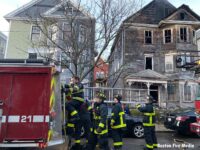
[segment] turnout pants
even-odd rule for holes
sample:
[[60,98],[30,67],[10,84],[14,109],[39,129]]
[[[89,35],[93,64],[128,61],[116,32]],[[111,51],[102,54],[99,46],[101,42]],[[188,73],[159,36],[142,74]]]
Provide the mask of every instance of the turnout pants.
[[112,131],[113,145],[115,150],[121,149],[123,145],[122,138],[122,132],[123,134],[122,129],[118,128],[120,129],[112,129]]
[[144,126],[144,136],[146,143],[146,149],[148,150],[152,150],[153,148],[157,148],[157,138],[155,132],[155,126]]
[[96,146],[98,145],[100,150],[110,150],[109,147],[108,140],[108,136],[107,134],[99,135],[92,133],[91,135],[90,133],[90,137],[87,145],[87,150],[95,150]]
[[69,128],[69,132],[73,131],[72,128],[74,128],[74,133],[73,137],[75,138],[75,144],[76,144],[80,145],[80,141],[81,127],[79,115],[81,104],[82,106],[82,102],[76,100],[72,100],[68,102],[67,101],[66,108],[67,112],[68,110],[69,116],[69,120],[68,120],[71,125],[72,123],[74,127],[69,127],[68,130]]
[[90,137],[92,124],[90,117],[90,114],[82,115],[80,113],[80,117],[81,129],[83,127],[85,132],[84,132],[87,142],[89,139],[89,135]]

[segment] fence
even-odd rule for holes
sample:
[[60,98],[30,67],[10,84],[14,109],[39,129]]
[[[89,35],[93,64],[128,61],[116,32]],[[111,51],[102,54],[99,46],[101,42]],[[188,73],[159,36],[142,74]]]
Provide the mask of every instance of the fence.
[[[140,89],[124,88],[116,88],[100,87],[86,87],[84,90],[84,96],[86,97],[84,98],[89,100],[93,99],[96,93],[97,92],[99,91],[104,92],[107,98],[106,102],[111,103],[113,103],[113,99],[114,95],[119,94],[121,94],[123,98],[123,103],[133,103],[144,102],[147,95],[148,91],[147,89]],[[152,91],[158,91],[156,90],[149,90]]]

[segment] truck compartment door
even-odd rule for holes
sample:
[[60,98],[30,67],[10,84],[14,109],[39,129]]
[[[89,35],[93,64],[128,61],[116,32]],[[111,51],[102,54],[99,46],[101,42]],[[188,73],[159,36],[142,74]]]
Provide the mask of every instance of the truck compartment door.
[[10,103],[11,92],[12,86],[12,76],[8,74],[0,74],[0,143],[2,142],[5,137],[5,136],[7,125],[6,121],[8,117],[8,110]]

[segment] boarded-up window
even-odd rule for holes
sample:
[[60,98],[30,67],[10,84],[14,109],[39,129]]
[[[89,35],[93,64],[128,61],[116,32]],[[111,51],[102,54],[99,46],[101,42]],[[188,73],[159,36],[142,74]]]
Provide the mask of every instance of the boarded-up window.
[[191,86],[189,85],[184,85],[184,93],[185,99],[183,100],[187,101],[191,101]]
[[166,55],[165,58],[165,72],[172,72],[174,70],[173,67],[173,55]]
[[175,101],[176,99],[176,87],[177,89],[176,84],[170,83],[169,83],[167,87],[168,95],[168,99],[171,101]]

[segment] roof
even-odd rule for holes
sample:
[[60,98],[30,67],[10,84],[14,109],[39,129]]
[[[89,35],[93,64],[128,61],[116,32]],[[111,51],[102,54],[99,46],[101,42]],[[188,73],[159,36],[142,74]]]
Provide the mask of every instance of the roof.
[[132,74],[127,76],[126,79],[132,79],[133,77],[133,79],[137,78],[144,79],[156,79],[167,80],[168,78],[168,77],[152,70],[148,69],[147,70],[143,70],[137,73]]
[[[33,0],[28,3],[11,12],[4,16],[4,18],[8,20],[17,19],[30,18],[38,18],[42,16],[40,15],[48,14],[48,15],[55,12],[56,11],[63,5],[61,4],[66,4],[66,2],[56,0]],[[85,15],[90,16],[88,12],[85,11],[82,7],[75,3],[69,0],[67,2],[69,2],[73,7],[78,9]]]
[[200,16],[193,11],[188,5],[182,4],[184,5],[182,5],[178,8],[176,9],[163,19],[167,19],[174,14],[180,10],[183,9],[185,10],[193,16],[199,21],[200,21]]
[[123,22],[128,23],[137,23],[154,24],[158,24],[158,23],[172,12],[176,10],[176,6],[175,8],[168,0],[153,0],[148,4],[137,12],[129,17]]

